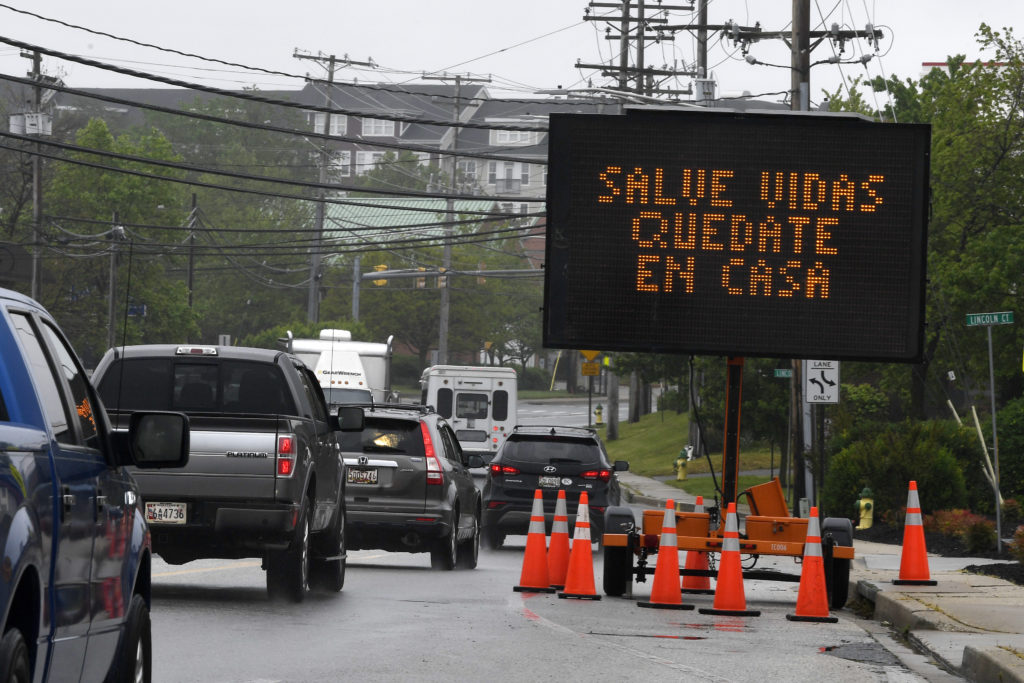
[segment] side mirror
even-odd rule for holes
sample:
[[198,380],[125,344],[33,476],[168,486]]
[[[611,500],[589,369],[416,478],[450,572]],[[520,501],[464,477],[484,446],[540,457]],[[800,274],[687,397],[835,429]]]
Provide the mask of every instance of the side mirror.
[[183,413],[157,412],[136,412],[131,415],[129,430],[129,448],[132,461],[140,469],[182,467],[187,464],[189,456],[189,420]]
[[628,461],[620,460],[614,461],[614,471],[625,471],[629,470],[629,465]]
[[469,454],[467,461],[467,466],[470,468],[480,468],[485,467],[485,463],[483,457],[478,454]]
[[363,430],[365,417],[363,408],[356,406],[338,406],[336,415],[338,423],[337,429],[344,432],[359,432]]

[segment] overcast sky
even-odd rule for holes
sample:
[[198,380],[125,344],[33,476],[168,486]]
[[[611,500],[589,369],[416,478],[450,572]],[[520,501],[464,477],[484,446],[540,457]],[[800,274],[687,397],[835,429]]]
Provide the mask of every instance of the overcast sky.
[[[491,88],[526,96],[545,89],[608,85],[609,80],[593,69],[578,70],[574,64],[617,63],[618,42],[605,39],[606,22],[583,20],[587,2],[580,0],[386,0],[382,1],[310,0],[292,3],[261,0],[178,0],[157,4],[136,0],[0,0],[0,36],[6,38],[168,77],[230,89],[255,86],[262,89],[302,87],[302,79],[261,73],[137,45],[83,29],[216,60],[290,74],[323,77],[326,73],[316,62],[294,58],[295,49],[376,63],[377,69],[351,67],[339,70],[336,80],[410,84],[426,73],[458,74],[491,79]],[[812,29],[838,25],[863,30],[868,22],[884,30],[879,55],[866,65],[815,65],[811,75],[811,100],[820,102],[822,89],[834,91],[845,77],[880,74],[919,78],[922,61],[944,61],[949,53],[980,57],[974,35],[980,23],[1024,29],[1024,3],[1020,0],[936,0],[920,1],[811,0]],[[759,61],[777,66],[748,65],[731,42],[714,37],[708,60],[720,94],[775,93],[789,89],[789,50],[780,40],[767,40],[751,46],[749,53]],[[710,0],[709,23],[720,24],[730,20],[771,31],[789,28],[792,0]],[[45,58],[44,70],[74,87],[166,87],[160,84],[118,75],[54,58]],[[684,31],[673,41],[647,47],[647,66],[691,67],[696,58],[696,42]],[[0,42],[0,73],[23,76],[31,64],[17,48]],[[875,49],[863,40],[847,46],[846,56],[855,57]],[[695,22],[695,14],[674,10],[670,24]],[[827,41],[815,49],[811,61],[824,60],[833,54]],[[609,8],[593,8],[593,14],[609,14]]]

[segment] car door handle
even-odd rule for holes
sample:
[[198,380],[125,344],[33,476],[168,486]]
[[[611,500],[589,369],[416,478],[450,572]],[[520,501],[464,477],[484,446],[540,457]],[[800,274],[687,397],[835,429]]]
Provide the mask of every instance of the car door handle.
[[75,497],[70,491],[70,487],[64,486],[61,498],[62,506],[62,516],[61,521],[63,522],[67,515],[67,514],[71,512],[71,508],[75,505]]

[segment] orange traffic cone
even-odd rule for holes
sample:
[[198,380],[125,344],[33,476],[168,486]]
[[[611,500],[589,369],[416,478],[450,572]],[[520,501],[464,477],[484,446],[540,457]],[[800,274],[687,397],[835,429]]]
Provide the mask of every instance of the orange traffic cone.
[[575,526],[564,591],[558,593],[558,598],[570,598],[600,600],[601,596],[596,593],[593,566],[589,520],[589,502],[587,492],[581,492]]
[[[681,593],[698,594],[714,594],[710,586],[710,579],[708,574],[694,574],[684,573],[681,586]],[[686,553],[684,569],[687,572],[709,572],[708,556],[706,552],[689,550]],[[697,496],[693,512],[704,513],[703,496]]]
[[660,540],[659,548],[650,601],[637,601],[638,606],[655,608],[684,610],[693,609],[693,605],[682,603],[679,576],[679,564],[675,509],[675,502],[669,498],[666,502],[666,507]]
[[793,621],[822,622],[836,623],[838,618],[829,616],[829,602],[825,578],[818,513],[818,507],[811,507],[802,563],[802,568],[795,614],[787,614],[786,619]]
[[531,515],[520,581],[520,585],[514,586],[513,590],[517,592],[540,592],[551,593],[556,590],[550,587],[547,562],[546,539],[542,492],[538,488],[535,493]]
[[747,610],[744,593],[735,502],[731,502],[728,507],[720,561],[718,571],[713,608],[700,608],[699,613],[735,616],[760,616],[760,610]]
[[893,580],[893,584],[906,585],[936,585],[937,581],[931,580],[929,570],[922,518],[916,482],[912,480],[909,484],[908,498],[903,542],[901,552],[901,558],[899,579]]
[[558,590],[564,588],[567,573],[570,554],[570,547],[565,490],[559,490],[555,510],[547,557],[550,585]]

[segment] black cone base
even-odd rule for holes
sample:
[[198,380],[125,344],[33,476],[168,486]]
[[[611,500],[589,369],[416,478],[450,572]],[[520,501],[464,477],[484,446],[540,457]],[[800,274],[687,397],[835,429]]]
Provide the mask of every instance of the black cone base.
[[700,608],[698,611],[702,614],[706,614],[730,616],[760,616],[761,612],[758,610],[731,610],[708,608]]

